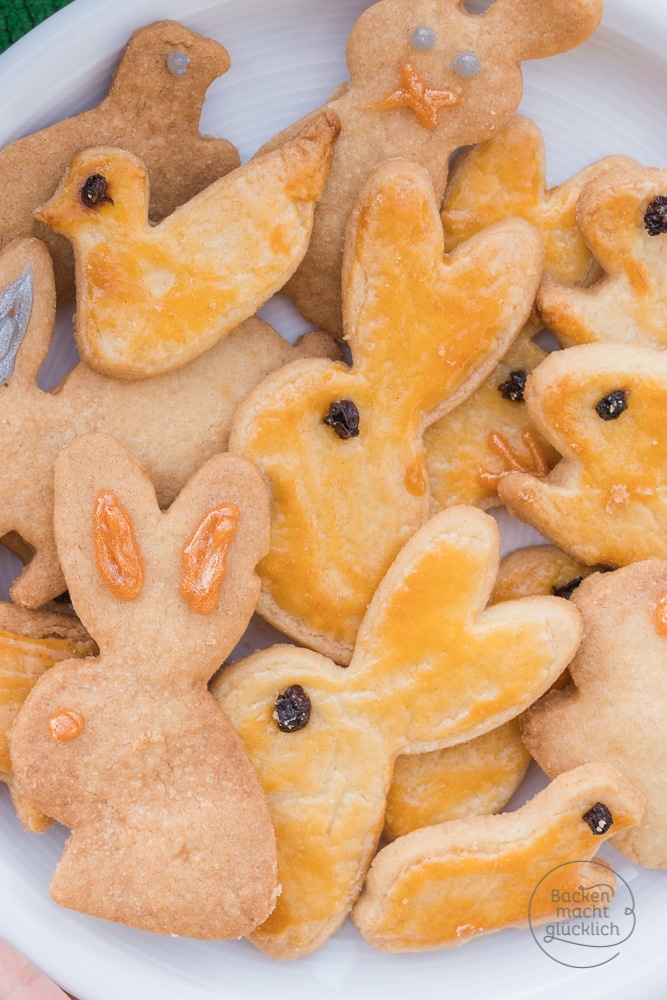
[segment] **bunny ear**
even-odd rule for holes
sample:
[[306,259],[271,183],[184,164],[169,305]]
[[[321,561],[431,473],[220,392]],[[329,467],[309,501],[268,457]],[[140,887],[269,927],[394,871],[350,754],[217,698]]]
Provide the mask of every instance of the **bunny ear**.
[[513,51],[516,60],[532,59],[550,56],[569,50],[585,41],[599,25],[603,11],[603,0],[496,0],[482,17],[491,34],[498,33],[506,53]]
[[34,389],[39,370],[48,352],[55,319],[55,294],[52,263],[46,246],[36,238],[15,240],[0,254],[0,383],[25,386]]

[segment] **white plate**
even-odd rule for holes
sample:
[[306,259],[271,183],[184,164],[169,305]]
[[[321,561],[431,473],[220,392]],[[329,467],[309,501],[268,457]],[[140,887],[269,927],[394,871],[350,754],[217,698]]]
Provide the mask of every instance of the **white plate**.
[[[216,997],[243,998],[382,1000],[409,995],[424,1000],[447,997],[477,1000],[524,998],[586,1000],[593,995],[612,1000],[631,994],[645,1000],[664,998],[667,969],[662,918],[667,902],[667,873],[636,869],[608,846],[602,853],[631,885],[636,901],[636,930],[609,965],[577,971],[557,964],[540,951],[528,932],[508,931],[477,940],[458,950],[415,956],[386,957],[372,952],[348,924],[318,954],[289,964],[267,959],[246,942],[210,943],[159,938],[57,908],[48,897],[48,882],[67,833],[59,827],[39,837],[26,834],[17,823],[4,786],[0,791],[0,932],[80,1000],[206,1000]],[[100,101],[120,50],[135,27],[168,16],[221,41],[232,55],[232,70],[211,87],[203,115],[201,130],[233,140],[246,160],[266,138],[322,102],[346,74],[343,52],[348,31],[367,3],[362,0],[76,0],[0,56],[0,145]],[[579,49],[553,59],[524,64],[526,87],[521,110],[535,119],[545,132],[550,184],[559,183],[590,162],[606,154],[625,153],[648,165],[667,165],[667,7],[664,0],[608,0],[604,23],[595,36]],[[265,314],[289,337],[303,327],[284,303],[270,304]],[[73,358],[65,317],[50,380]],[[534,535],[502,518],[505,550],[534,540]],[[0,588],[6,588],[17,565],[4,555],[0,564]],[[538,786],[535,774],[520,799]]]

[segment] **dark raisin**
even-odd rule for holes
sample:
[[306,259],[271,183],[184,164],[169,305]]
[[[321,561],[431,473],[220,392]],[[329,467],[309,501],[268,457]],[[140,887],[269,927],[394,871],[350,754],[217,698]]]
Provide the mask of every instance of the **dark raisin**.
[[595,409],[599,417],[606,421],[618,419],[628,406],[627,399],[629,393],[625,390],[619,389],[613,391],[604,397],[596,404]]
[[570,600],[569,599],[574,591],[582,583],[584,578],[581,576],[577,576],[561,586],[557,587],[552,587],[552,595],[559,597]]
[[294,732],[303,728],[308,724],[311,713],[311,702],[309,697],[300,685],[294,685],[287,688],[283,693],[278,695],[275,702],[275,710],[274,715],[279,729],[283,732]]
[[359,412],[354,402],[348,399],[343,399],[332,402],[327,413],[323,419],[324,423],[332,428],[340,439],[345,440],[359,435]]
[[645,228],[651,236],[661,235],[667,232],[667,197],[663,196],[657,196],[647,207],[644,217]]
[[95,174],[88,177],[82,186],[80,193],[81,200],[85,207],[94,208],[106,202],[114,203],[108,194],[108,183],[105,177],[100,174]]
[[527,372],[520,370],[510,372],[509,378],[498,386],[498,390],[503,397],[514,402],[519,402],[523,401],[527,377]]
[[594,835],[601,835],[607,832],[613,823],[613,818],[608,808],[603,804],[598,802],[581,818],[588,824]]

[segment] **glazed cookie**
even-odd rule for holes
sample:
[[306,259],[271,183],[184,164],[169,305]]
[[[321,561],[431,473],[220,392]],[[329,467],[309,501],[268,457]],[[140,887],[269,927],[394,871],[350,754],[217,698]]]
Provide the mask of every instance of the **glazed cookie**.
[[577,222],[588,245],[603,271],[603,277],[589,289],[570,288],[556,280],[554,276],[541,287],[537,302],[543,320],[566,346],[601,341],[634,342],[657,348],[667,348],[667,170],[643,168],[636,164],[625,166],[591,182],[583,189],[577,205]]
[[[521,61],[553,55],[579,45],[595,30],[602,14],[602,0],[496,0],[483,15],[470,15],[459,0],[381,0],[364,11],[350,33],[346,53],[350,82],[337,89],[325,107],[336,111],[342,121],[342,135],[335,151],[325,191],[317,210],[311,243],[305,259],[285,289],[305,316],[321,328],[338,335],[343,330],[339,282],[345,225],[364,182],[376,165],[395,157],[406,157],[422,165],[430,175],[439,205],[445,189],[449,156],[456,148],[487,139],[503,126],[517,108],[522,94]],[[274,148],[304,126],[301,120],[262,148]]]
[[148,216],[148,169],[138,157],[117,148],[95,147],[75,155],[55,195],[35,213],[37,218],[72,241],[76,264],[77,308],[75,318],[75,335],[82,359],[103,374],[133,379],[167,373],[198,357],[257,311],[288,280],[305,253],[311,232],[315,204],[321,194],[340,123],[333,111],[318,115],[296,138],[274,151],[235,170],[211,184],[156,225],[151,225]]
[[434,750],[480,736],[515,717],[554,681],[576,650],[580,635],[580,616],[570,604],[555,597],[538,597],[486,608],[498,568],[499,533],[494,519],[474,508],[456,507],[437,514],[408,541],[379,585],[362,624],[350,666],[346,670],[311,650],[283,645],[264,650],[221,670],[212,688],[244,740],[267,794],[277,836],[281,893],[272,916],[250,937],[262,950],[277,957],[292,958],[312,952],[340,926],[355,901],[382,830],[384,810],[395,758],[401,753]]
[[585,578],[594,572],[601,571],[602,567],[585,565],[572,559],[565,553],[554,546],[543,544],[517,549],[509,553],[502,559],[498,576],[492,599],[492,604],[540,594],[550,594],[568,599]]
[[101,649],[97,659],[61,661],[43,675],[28,696],[10,732],[10,755],[17,787],[40,809],[72,829],[51,883],[52,899],[69,908],[157,933],[219,940],[246,934],[271,913],[277,892],[275,840],[266,801],[241,741],[206,687],[210,676],[240,638],[253,611],[260,584],[253,568],[268,546],[269,511],[262,479],[251,465],[231,455],[216,455],[190,479],[166,513],[161,513],[151,482],[131,455],[108,435],[90,434],[78,438],[62,452],[56,465],[54,521],[59,553],[74,606]]
[[570,667],[573,685],[562,691],[551,692],[527,712],[522,724],[523,737],[529,749],[550,777],[579,764],[603,760],[619,770],[647,796],[647,810],[639,826],[614,838],[614,846],[633,861],[651,868],[667,868],[667,779],[660,763],[665,752],[663,731],[667,693],[665,678],[667,663],[667,562],[649,559],[610,573],[590,575],[573,594],[572,600],[584,618],[584,639]]
[[462,402],[483,381],[519,333],[529,313],[542,265],[542,243],[534,228],[522,220],[509,220],[488,229],[447,257],[443,256],[441,224],[427,173],[413,163],[395,160],[376,169],[360,196],[347,233],[344,274],[346,333],[353,359],[352,366],[319,360],[295,363],[263,381],[236,412],[228,448],[260,466],[272,494],[271,552],[258,568],[264,584],[258,612],[280,630],[341,663],[349,662],[360,622],[376,588],[403,544],[428,517],[430,502],[422,434],[427,425]]
[[206,91],[211,83],[230,68],[229,53],[218,42],[192,32],[174,21],[159,21],[136,30],[122,54],[108,96],[94,108],[11,143],[0,152],[0,189],[3,193],[0,209],[0,248],[18,237],[34,235],[46,241],[54,258],[59,303],[74,297],[74,271],[71,247],[67,241],[33,219],[32,212],[54,193],[72,156],[88,146],[113,143],[143,158],[151,178],[150,218],[156,222],[240,163],[237,152],[228,140],[199,135],[199,122]]
[[667,557],[667,510],[665,484],[667,449],[664,427],[667,416],[667,354],[646,346],[607,343],[586,345],[552,353],[529,377],[525,392],[529,415],[541,432],[563,457],[547,477],[539,479],[521,472],[511,472],[498,483],[499,494],[509,510],[577,560],[589,564],[623,565],[652,556]]
[[[364,893],[351,916],[366,941],[381,952],[414,952],[460,945],[479,935],[512,926],[527,927],[529,918],[532,924],[557,918],[557,904],[544,877],[559,866],[568,865],[558,876],[559,894],[600,885],[600,867],[586,865],[609,835],[617,834],[614,843],[641,819],[645,802],[643,795],[613,768],[605,764],[586,765],[563,774],[517,812],[455,821],[415,831],[381,850],[370,868]],[[613,899],[613,881],[609,893]]]
[[41,242],[31,239],[13,243],[0,254],[0,447],[4,472],[0,481],[0,537],[15,532],[12,548],[31,561],[10,592],[17,603],[37,608],[66,589],[53,540],[53,464],[60,450],[77,434],[95,430],[109,432],[133,450],[150,474],[163,507],[170,503],[197,467],[217,452],[225,450],[233,412],[244,395],[270,371],[297,357],[338,355],[337,349],[325,335],[307,335],[299,346],[291,347],[272,328],[253,317],[201,358],[171,374],[144,381],[124,382],[96,373],[82,363],[66,376],[56,391],[44,391],[36,384],[39,370],[48,353],[55,313],[53,278],[48,252]]

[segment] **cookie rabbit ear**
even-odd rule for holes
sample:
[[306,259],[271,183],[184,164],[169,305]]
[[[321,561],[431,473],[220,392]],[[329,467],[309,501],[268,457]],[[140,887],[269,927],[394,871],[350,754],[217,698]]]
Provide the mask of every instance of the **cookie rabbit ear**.
[[12,241],[0,256],[0,382],[34,389],[39,370],[48,352],[55,320],[55,294],[52,263],[47,247],[39,240],[31,238]]
[[483,16],[491,34],[496,33],[519,60],[547,57],[569,50],[586,40],[598,28],[603,12],[603,0],[496,0]]

